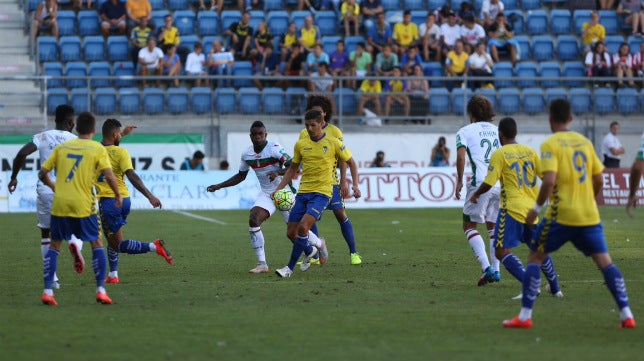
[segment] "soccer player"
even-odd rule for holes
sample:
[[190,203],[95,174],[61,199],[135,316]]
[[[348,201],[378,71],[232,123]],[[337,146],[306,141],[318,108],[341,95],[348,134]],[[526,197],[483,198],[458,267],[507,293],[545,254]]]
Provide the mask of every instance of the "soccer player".
[[[523,282],[525,271],[523,264],[512,252],[512,248],[516,247],[521,243],[528,243],[533,239],[534,229],[531,224],[525,224],[525,216],[537,198],[537,180],[540,160],[535,150],[530,147],[516,143],[517,125],[513,118],[507,117],[500,120],[498,128],[499,136],[502,147],[492,155],[485,180],[470,198],[470,202],[476,204],[479,197],[489,191],[500,180],[501,184],[500,199],[500,211],[496,223],[494,236],[495,244],[495,255],[505,267],[519,282]],[[548,289],[553,295],[559,298],[563,298],[563,294],[560,290],[553,262],[548,255],[541,267],[549,282]]]
[[[44,291],[41,299],[43,304],[57,306],[53,291],[53,281],[57,266],[57,259],[63,240],[70,240],[72,234],[84,241],[89,241],[93,250],[93,265],[97,286],[96,301],[103,304],[111,304],[112,300],[108,296],[104,286],[106,271],[106,259],[100,236],[93,189],[97,174],[102,173],[115,195],[115,207],[120,207],[122,203],[117,181],[112,171],[106,148],[91,139],[95,133],[96,121],[92,113],[85,112],[78,114],[76,129],[79,138],[67,141],[56,146],[47,161],[42,165],[38,175],[40,180],[55,191],[51,213],[51,243],[44,262]],[[56,169],[56,183],[52,182],[47,174]]]
[[544,217],[537,226],[535,238],[530,242],[530,252],[523,282],[522,307],[519,315],[512,319],[503,321],[503,326],[511,328],[532,328],[532,309],[537,296],[540,283],[540,266],[551,252],[555,251],[569,241],[586,256],[590,256],[604,275],[605,283],[612,294],[619,308],[622,328],[635,328],[635,321],[629,305],[624,279],[619,269],[612,261],[608,251],[598,210],[594,197],[603,187],[602,164],[595,152],[592,142],[580,134],[569,130],[573,119],[570,104],[567,100],[557,99],[550,103],[549,123],[553,134],[541,144],[541,171],[543,181],[534,207],[527,213],[526,224],[532,224],[549,197],[550,202]]
[[[214,192],[220,189],[237,185],[246,179],[249,170],[253,169],[260,183],[261,192],[250,211],[249,220],[249,229],[251,245],[257,257],[257,266],[248,272],[255,274],[268,273],[269,269],[265,254],[265,240],[261,226],[277,209],[272,199],[271,194],[276,191],[276,187],[280,182],[286,170],[285,166],[290,166],[291,158],[280,144],[267,140],[267,132],[264,124],[260,121],[254,121],[250,128],[250,137],[252,144],[241,155],[241,162],[239,172],[221,183],[208,186],[206,191]],[[309,241],[321,248],[325,248],[324,240],[310,233]],[[289,221],[289,211],[280,211],[285,222]]]
[[632,217],[631,208],[636,208],[638,200],[637,192],[642,174],[644,173],[644,133],[642,136],[640,148],[638,152],[635,160],[631,168],[630,176],[629,189],[629,196],[626,208],[627,214]]
[[[284,278],[292,275],[294,267],[303,251],[305,255],[300,268],[305,272],[310,266],[312,257],[318,252],[318,248],[309,245],[309,232],[312,226],[319,218],[333,195],[333,186],[336,182],[333,176],[337,157],[342,160],[349,166],[354,183],[353,188],[355,197],[359,197],[358,178],[358,168],[350,152],[341,141],[324,132],[323,128],[324,120],[322,113],[317,110],[308,110],[305,115],[305,124],[309,137],[299,139],[296,143],[294,149],[294,155],[290,166],[285,173],[275,191],[282,189],[287,185],[302,166],[302,172],[299,189],[296,198],[295,204],[290,212],[287,229],[287,237],[293,241],[293,246],[291,256],[287,266],[276,271],[277,275]],[[320,247],[320,260],[327,259],[326,249]]]
[[[469,243],[482,268],[482,274],[478,282],[479,287],[491,282],[496,282],[500,281],[499,262],[494,255],[494,228],[499,206],[499,187],[495,185],[491,190],[478,198],[477,203],[471,203],[470,198],[485,179],[490,159],[495,150],[499,148],[498,130],[496,126],[491,123],[494,115],[493,105],[487,98],[481,95],[474,95],[468,103],[467,112],[471,123],[459,130],[456,137],[457,147],[457,183],[455,195],[457,200],[461,198],[461,190],[463,186],[463,178],[466,154],[470,163],[472,176],[471,180],[467,185],[467,194],[463,212],[463,229]],[[485,244],[477,229],[478,224],[485,224],[490,238],[490,256],[493,261],[490,265],[486,251]]]
[[169,264],[173,265],[173,256],[165,247],[165,241],[158,239],[151,243],[146,243],[131,239],[123,240],[123,227],[130,212],[131,203],[129,190],[123,177],[126,176],[132,185],[147,198],[154,208],[161,208],[163,204],[146,187],[134,170],[129,152],[124,148],[119,147],[122,136],[121,123],[115,119],[107,119],[102,126],[102,143],[107,150],[112,170],[116,178],[122,200],[122,206],[116,207],[116,200],[115,195],[103,174],[99,174],[96,185],[101,223],[108,242],[108,261],[110,271],[105,283],[119,283],[118,273],[119,253],[136,254],[154,252],[163,257]]
[[[360,255],[357,251],[354,232],[352,224],[347,215],[343,199],[349,196],[349,190],[346,179],[346,172],[347,166],[345,162],[338,158],[332,170],[333,182],[333,194],[327,208],[333,212],[340,226],[342,234],[349,249],[350,255],[350,261],[352,265],[359,265],[363,262]],[[332,115],[332,104],[329,98],[321,95],[312,95],[307,98],[307,110],[316,110],[322,113],[323,118],[322,129],[324,133],[343,141],[343,133],[339,128],[330,123]],[[361,197],[356,178],[354,179],[353,191],[357,198]],[[303,129],[300,134],[300,140],[310,138],[309,133],[307,129]],[[313,224],[312,232],[318,235],[317,225]],[[336,170],[338,166],[340,169],[340,178],[339,180]]]
[[[57,145],[68,140],[75,139],[75,135],[71,133],[74,127],[74,108],[68,105],[59,105],[55,111],[55,129],[42,132],[34,135],[31,141],[25,144],[19,151],[14,159],[10,181],[8,185],[10,194],[15,191],[18,184],[17,176],[21,168],[24,166],[26,158],[31,154],[38,150],[41,163],[44,163],[49,157]],[[37,187],[37,211],[38,227],[41,232],[41,254],[44,261],[50,245],[50,226],[51,210],[54,194],[51,188],[47,187],[44,183],[39,181]],[[72,255],[74,262],[74,268],[77,273],[82,273],[84,270],[84,260],[81,252],[82,248],[82,242],[72,235],[69,241],[69,249]],[[56,289],[60,287],[57,275],[54,274],[54,282],[52,287]],[[49,176],[52,181],[56,180],[53,174]]]

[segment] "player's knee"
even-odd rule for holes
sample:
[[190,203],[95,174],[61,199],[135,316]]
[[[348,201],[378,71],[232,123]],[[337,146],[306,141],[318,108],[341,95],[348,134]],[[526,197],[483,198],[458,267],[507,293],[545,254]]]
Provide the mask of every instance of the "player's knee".
[[496,258],[500,260],[510,253],[512,253],[511,249],[507,248],[496,248],[495,250],[495,254]]

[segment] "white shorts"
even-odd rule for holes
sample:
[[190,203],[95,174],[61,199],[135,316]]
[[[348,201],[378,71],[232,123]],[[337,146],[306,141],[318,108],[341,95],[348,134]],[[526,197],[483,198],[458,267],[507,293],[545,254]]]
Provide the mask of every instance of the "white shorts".
[[44,194],[37,194],[37,215],[38,223],[37,227],[43,229],[49,229],[51,220],[51,212],[53,201],[54,193],[46,193]]
[[469,216],[471,222],[473,222],[481,224],[487,222],[496,222],[498,214],[500,202],[500,190],[498,187],[494,187],[479,197],[476,204],[470,202],[469,200],[479,187],[467,185],[467,193],[463,211],[464,215]]
[[[264,209],[268,211],[271,216],[278,210],[270,197],[270,195],[263,192],[261,192],[254,204],[253,207],[259,207]],[[289,211],[279,211],[282,215],[284,222],[288,222],[289,215]]]

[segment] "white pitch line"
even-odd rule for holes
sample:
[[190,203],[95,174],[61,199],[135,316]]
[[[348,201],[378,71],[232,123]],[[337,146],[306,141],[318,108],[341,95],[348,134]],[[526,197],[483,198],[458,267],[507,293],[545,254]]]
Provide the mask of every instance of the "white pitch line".
[[191,213],[183,211],[175,210],[172,212],[176,213],[189,217],[205,221],[222,225],[228,225],[225,222],[212,218],[205,217]]

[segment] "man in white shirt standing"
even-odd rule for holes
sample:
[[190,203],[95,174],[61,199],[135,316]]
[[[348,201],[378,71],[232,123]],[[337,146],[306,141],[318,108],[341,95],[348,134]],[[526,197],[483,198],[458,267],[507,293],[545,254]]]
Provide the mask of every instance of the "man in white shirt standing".
[[[138,60],[140,68],[140,75],[144,76],[151,75],[163,75],[163,62],[164,54],[162,50],[156,46],[157,42],[155,37],[150,37],[148,40],[148,46],[140,50],[139,53]],[[157,87],[161,87],[161,82],[159,78],[156,81]],[[146,87],[146,80],[143,80],[142,85]]]
[[[203,45],[199,42],[194,43],[194,51],[189,54],[187,58],[186,63],[185,70],[188,75],[194,76],[205,77],[207,74],[205,70],[206,60],[205,54],[203,52]],[[197,78],[195,81],[195,86],[200,88],[201,84],[201,79]],[[204,85],[209,86],[209,82],[207,78]]]
[[621,155],[625,153],[625,151],[621,144],[620,140],[616,137],[619,131],[619,126],[618,122],[612,122],[610,125],[610,132],[606,134],[603,140],[602,147],[604,157],[604,161],[603,163],[606,168],[620,168],[620,159]]

